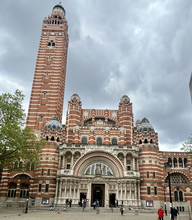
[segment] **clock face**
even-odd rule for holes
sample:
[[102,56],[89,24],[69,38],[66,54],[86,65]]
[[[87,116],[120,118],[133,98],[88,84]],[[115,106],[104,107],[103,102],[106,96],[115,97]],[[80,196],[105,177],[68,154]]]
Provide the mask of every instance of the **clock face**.
[[88,112],[86,111],[83,113],[84,117],[87,117],[88,116]]

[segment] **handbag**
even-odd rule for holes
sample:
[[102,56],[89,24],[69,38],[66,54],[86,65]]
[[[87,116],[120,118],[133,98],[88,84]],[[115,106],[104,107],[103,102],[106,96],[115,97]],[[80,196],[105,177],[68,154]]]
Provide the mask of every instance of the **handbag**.
[[125,208],[123,208],[123,211],[125,211]]

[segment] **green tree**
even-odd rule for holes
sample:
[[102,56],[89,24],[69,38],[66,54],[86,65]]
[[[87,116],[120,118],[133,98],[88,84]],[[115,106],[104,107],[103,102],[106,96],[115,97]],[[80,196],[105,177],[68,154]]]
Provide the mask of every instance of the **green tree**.
[[14,169],[19,170],[28,169],[28,163],[34,164],[38,165],[40,161],[40,157],[39,157],[41,150],[42,145],[44,144],[44,140],[37,140],[37,136],[32,133],[30,128],[25,127],[25,118],[26,120],[24,109],[22,108],[22,104],[24,96],[20,90],[16,90],[14,94],[6,93],[0,95],[0,170],[6,167],[10,169]]

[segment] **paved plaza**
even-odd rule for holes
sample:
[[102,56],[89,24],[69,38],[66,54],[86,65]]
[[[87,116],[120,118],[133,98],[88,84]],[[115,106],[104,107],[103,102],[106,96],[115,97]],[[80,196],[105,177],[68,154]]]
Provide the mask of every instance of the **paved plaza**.
[[[88,207],[83,213],[82,209],[78,208],[79,209],[69,209],[69,211],[65,212],[61,211],[60,215],[57,212],[57,208],[55,211],[43,210],[37,210],[33,211],[32,209],[29,209],[27,214],[23,213],[21,209],[0,209],[0,219],[13,220],[23,219],[28,220],[54,220],[59,219],[80,220],[107,220],[105,219],[114,220],[120,219],[141,220],[157,220],[157,214],[155,213],[145,213],[139,212],[137,216],[135,213],[126,211],[123,216],[120,215],[120,211],[116,210],[115,209],[113,213],[109,210],[104,210],[100,209],[100,213],[98,214],[97,215],[95,210],[90,210]],[[189,220],[189,216],[188,212],[184,212],[179,215],[178,220]],[[165,216],[164,220],[169,220],[169,216]]]

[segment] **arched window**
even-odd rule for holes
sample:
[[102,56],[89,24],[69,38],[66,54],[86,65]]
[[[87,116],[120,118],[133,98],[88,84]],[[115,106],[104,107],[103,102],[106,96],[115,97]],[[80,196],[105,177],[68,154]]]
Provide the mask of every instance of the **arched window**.
[[7,197],[15,197],[16,195],[16,191],[17,185],[15,183],[11,183],[8,189],[8,192]]
[[87,138],[83,137],[81,143],[83,144],[87,144]]
[[140,144],[142,144],[142,140],[140,138],[139,143]]
[[57,139],[57,142],[59,142],[59,136]]
[[174,167],[176,167],[177,163],[177,159],[175,157],[173,160]]
[[[179,185],[189,184],[189,182],[186,176],[180,173],[174,173],[170,174],[170,180],[171,184],[176,185],[180,184]],[[168,176],[165,181],[166,184],[168,184],[168,181],[169,183]]]
[[27,162],[26,169],[28,172],[30,169],[30,162]]
[[31,171],[34,171],[35,167],[35,164],[33,162],[31,166]]
[[28,193],[29,187],[27,184],[23,184],[20,189],[20,198],[27,198],[28,197]]
[[100,145],[102,144],[102,139],[101,138],[97,138],[97,144]]
[[187,158],[184,158],[184,166],[186,169],[187,165]]
[[118,139],[114,138],[112,140],[112,145],[117,145],[117,140]]
[[179,200],[182,201],[183,201],[183,192],[181,191],[179,191]]
[[176,190],[174,193],[174,197],[175,201],[178,201],[178,192]]
[[52,39],[49,43],[48,41],[47,48],[52,49],[55,47],[55,44]]
[[51,138],[51,141],[54,141],[55,140],[53,135]]
[[175,187],[174,195],[174,199],[175,201],[179,201],[182,202],[183,200],[183,190],[182,192],[181,188],[177,187],[176,189]]
[[19,168],[22,169],[23,163],[21,162],[19,162]]
[[146,139],[145,138],[144,143],[148,143],[148,140]]
[[153,142],[152,138],[150,141],[151,145]]
[[48,136],[46,136],[46,140],[48,141]]
[[182,158],[179,158],[179,167],[181,167],[182,169],[183,165]]

